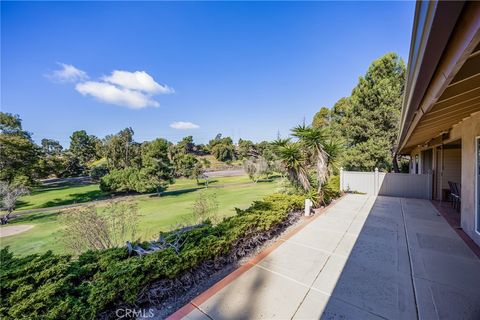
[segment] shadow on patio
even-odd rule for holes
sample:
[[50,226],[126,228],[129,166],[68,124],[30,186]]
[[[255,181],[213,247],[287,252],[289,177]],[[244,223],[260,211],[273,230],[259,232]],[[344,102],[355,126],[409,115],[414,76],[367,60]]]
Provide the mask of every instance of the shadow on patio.
[[198,305],[186,318],[191,319],[320,319],[416,319],[480,319],[480,261],[427,200],[355,195],[348,195],[322,215],[318,217],[298,233],[289,238],[284,238],[281,245],[257,264]]

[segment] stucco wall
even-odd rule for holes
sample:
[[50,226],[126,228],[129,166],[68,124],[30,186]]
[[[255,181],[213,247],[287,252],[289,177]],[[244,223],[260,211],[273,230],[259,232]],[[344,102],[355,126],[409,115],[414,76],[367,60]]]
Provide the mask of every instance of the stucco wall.
[[464,231],[480,246],[480,235],[475,230],[475,205],[476,207],[475,199],[476,169],[475,171],[476,161],[476,137],[480,136],[480,114],[477,114],[466,119],[460,123],[462,135],[462,176],[461,181],[462,185],[461,189],[462,193],[461,216],[461,225]]

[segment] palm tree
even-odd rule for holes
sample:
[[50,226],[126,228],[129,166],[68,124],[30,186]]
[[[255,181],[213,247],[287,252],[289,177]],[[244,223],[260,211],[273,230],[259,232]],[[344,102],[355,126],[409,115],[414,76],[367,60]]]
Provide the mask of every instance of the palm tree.
[[277,149],[284,146],[288,145],[291,141],[291,140],[292,139],[288,138],[283,139],[279,137],[280,138],[278,138],[272,142],[271,141],[271,145],[275,148],[273,149]]
[[283,164],[287,172],[288,178],[294,185],[299,185],[307,192],[311,189],[311,185],[309,180],[307,171],[304,165],[305,161],[300,144],[296,142],[292,143],[287,139],[280,141],[278,140],[273,143],[277,155]]
[[321,192],[321,188],[328,176],[328,164],[327,166],[328,156],[325,151],[324,146],[326,142],[326,137],[325,130],[320,128],[315,128],[308,126],[304,125],[300,125],[292,129],[292,135],[298,138],[308,149],[312,150],[315,158],[316,164],[316,169],[318,184],[318,192]]
[[334,138],[331,138],[324,143],[323,146],[324,151],[327,156],[327,167],[329,171],[329,174],[331,174],[334,168],[332,167],[337,167],[338,170],[339,162],[339,158],[342,153],[344,149],[342,141]]

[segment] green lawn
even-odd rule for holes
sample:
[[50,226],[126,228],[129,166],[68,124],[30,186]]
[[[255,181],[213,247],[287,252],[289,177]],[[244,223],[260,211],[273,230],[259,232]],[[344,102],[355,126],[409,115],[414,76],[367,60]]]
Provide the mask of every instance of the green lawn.
[[103,198],[108,195],[101,191],[98,184],[85,185],[65,183],[59,183],[46,186],[37,187],[33,189],[30,195],[21,198],[17,205],[17,210],[21,210],[43,208],[86,202]]
[[[101,191],[98,184],[85,185],[66,183],[59,183],[35,188],[30,195],[21,198],[17,206],[18,211],[30,209],[47,208],[57,206],[88,202],[105,198],[109,198],[108,194]],[[249,178],[246,176],[221,177],[209,179],[209,185],[213,186],[231,183],[246,183],[250,182]],[[179,178],[167,190],[167,192],[183,189],[201,188],[194,179]],[[204,183],[203,178],[199,183]]]
[[[177,184],[172,186],[171,191],[160,197],[156,196],[137,197],[141,216],[139,228],[142,239],[147,240],[157,236],[159,232],[174,228],[179,223],[183,223],[191,215],[193,203],[200,192],[196,185],[195,181],[188,181],[184,179],[178,179]],[[59,221],[57,212],[30,213],[12,221],[9,225],[18,224],[34,224],[35,227],[21,234],[0,238],[0,247],[10,246],[12,251],[21,255],[25,254],[43,252],[50,249],[55,252],[64,252],[64,247],[62,243],[62,226]],[[269,194],[273,193],[277,187],[277,182],[248,183],[248,177],[224,177],[216,178],[217,182],[213,185],[222,185],[222,188],[209,188],[206,192],[216,192],[219,205],[219,213],[224,216],[233,215],[235,207],[244,208],[248,207],[254,200],[258,200]],[[73,186],[68,192],[68,188],[60,190],[67,195],[73,194],[73,190],[84,187]],[[48,198],[40,193],[29,197]],[[42,201],[37,201],[37,205],[41,205]],[[50,190],[45,192],[54,192]]]
[[[210,178],[208,182],[209,186],[222,186],[228,184],[237,184],[250,183],[251,181],[246,174],[241,176],[219,177]],[[170,185],[166,192],[178,190],[183,189],[202,188],[205,183],[204,179],[199,179],[200,187],[197,183],[195,179],[178,178],[174,184]]]

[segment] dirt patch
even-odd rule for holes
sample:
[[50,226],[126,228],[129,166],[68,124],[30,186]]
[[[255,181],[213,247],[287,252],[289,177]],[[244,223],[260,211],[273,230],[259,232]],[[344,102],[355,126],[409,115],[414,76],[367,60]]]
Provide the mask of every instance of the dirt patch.
[[19,234],[29,230],[35,226],[33,225],[14,225],[10,226],[0,227],[0,237],[4,237]]

